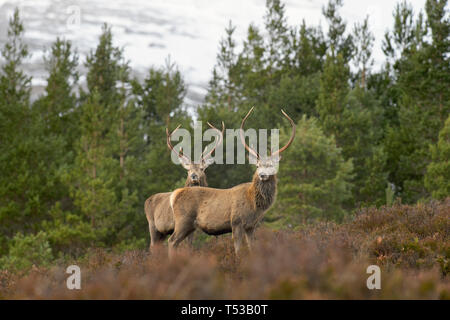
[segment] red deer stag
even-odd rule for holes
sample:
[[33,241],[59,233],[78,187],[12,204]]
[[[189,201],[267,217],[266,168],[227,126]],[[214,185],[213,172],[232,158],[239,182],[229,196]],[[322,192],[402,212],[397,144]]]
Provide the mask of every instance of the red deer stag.
[[256,158],[256,171],[251,182],[241,184],[229,189],[219,189],[203,187],[193,188],[181,188],[173,191],[170,200],[173,211],[173,218],[175,222],[175,229],[169,240],[169,254],[190,234],[197,228],[210,235],[217,235],[232,232],[235,250],[238,254],[244,235],[250,250],[254,230],[265,213],[275,201],[277,185],[276,168],[280,159],[280,154],[290,146],[295,136],[295,125],[292,119],[282,110],[282,114],[288,119],[292,127],[292,134],[286,145],[277,151],[272,152],[270,156],[262,157],[253,149],[246,144],[243,129],[246,120],[253,110],[253,107],[245,117],[242,122],[240,130],[240,137],[244,146],[248,150],[250,155]]
[[[150,237],[150,248],[164,240],[166,236],[172,233],[174,229],[174,224],[172,212],[170,205],[170,198],[171,192],[153,194],[145,202],[145,211],[147,220],[149,225]],[[222,124],[222,131],[220,131],[208,122],[208,125],[212,128],[218,131],[219,135],[213,148],[207,152],[206,148],[202,155],[199,163],[195,163],[181,151],[180,153],[175,150],[171,143],[171,137],[176,130],[180,127],[180,125],[170,134],[166,127],[167,143],[169,149],[177,154],[183,167],[187,170],[187,178],[185,183],[185,187],[203,186],[207,186],[205,170],[214,161],[210,156],[221,143],[223,139],[223,135],[225,128],[223,121]]]

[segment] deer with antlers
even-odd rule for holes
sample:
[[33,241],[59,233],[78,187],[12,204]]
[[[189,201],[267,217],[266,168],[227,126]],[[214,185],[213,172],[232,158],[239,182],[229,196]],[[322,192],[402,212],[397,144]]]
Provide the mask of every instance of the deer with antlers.
[[275,201],[277,186],[276,172],[281,153],[289,147],[295,138],[295,125],[292,119],[282,110],[282,114],[288,119],[292,127],[291,137],[285,146],[266,157],[261,157],[258,152],[246,144],[243,130],[245,122],[253,110],[253,107],[242,121],[240,129],[240,137],[243,144],[251,156],[256,158],[256,171],[251,182],[241,184],[229,189],[219,189],[203,187],[193,188],[181,188],[173,191],[170,197],[170,203],[172,207],[175,225],[173,234],[169,237],[169,254],[188,236],[197,228],[210,235],[217,235],[231,232],[233,237],[235,252],[239,252],[244,237],[246,238],[247,244],[250,250],[254,231],[264,214]]
[[[157,244],[163,241],[167,236],[173,232],[174,228],[174,223],[170,201],[171,192],[153,194],[145,202],[145,212],[149,226],[150,236],[150,249]],[[182,152],[182,148],[178,153],[171,144],[171,136],[179,129],[180,124],[171,134],[166,127],[167,144],[170,150],[178,155],[181,164],[187,171],[187,178],[185,183],[185,187],[207,186],[206,176],[205,171],[208,166],[214,162],[211,156],[215,149],[222,143],[225,127],[222,121],[222,131],[220,131],[208,122],[208,125],[219,133],[216,143],[210,151],[205,150],[202,154],[199,163],[194,162]]]

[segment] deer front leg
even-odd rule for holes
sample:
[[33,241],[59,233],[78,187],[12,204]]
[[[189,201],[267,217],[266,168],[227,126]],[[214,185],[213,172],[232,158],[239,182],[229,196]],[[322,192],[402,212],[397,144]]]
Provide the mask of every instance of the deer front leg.
[[250,252],[252,250],[252,246],[254,238],[254,230],[252,229],[247,229],[249,230],[245,230],[245,235],[246,241]]
[[151,252],[151,249],[156,246],[154,245],[160,244],[164,240],[165,236],[156,229],[156,226],[154,220],[153,214],[150,209],[149,205],[146,204],[145,210],[149,228],[150,240],[149,252]]
[[159,232],[156,228],[154,224],[150,223],[149,222],[150,240],[150,244],[149,251],[158,244],[163,243],[161,242],[165,239],[164,235]]
[[187,242],[190,249],[194,249],[193,248],[194,232],[190,233],[186,238],[186,242]]
[[244,235],[244,233],[243,229],[241,225],[238,224],[232,227],[232,236],[234,244],[235,251],[236,255],[238,255],[240,251],[241,246]]
[[168,244],[169,258],[173,256],[174,251],[183,240],[192,233],[195,229],[193,223],[188,219],[180,219],[179,221],[175,220],[175,228],[173,234],[169,237],[168,242]]

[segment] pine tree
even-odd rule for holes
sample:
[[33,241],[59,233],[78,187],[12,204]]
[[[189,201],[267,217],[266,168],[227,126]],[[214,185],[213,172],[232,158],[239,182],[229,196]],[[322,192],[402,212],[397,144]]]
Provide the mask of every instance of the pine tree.
[[327,42],[328,48],[328,52],[331,56],[336,57],[340,54],[345,63],[349,62],[352,56],[354,48],[353,39],[352,35],[345,35],[346,27],[346,23],[338,13],[339,8],[343,6],[342,0],[329,0],[329,1],[326,7],[323,7],[322,12],[324,16],[327,20],[329,26],[327,35],[328,37]]
[[326,53],[326,44],[321,29],[317,28],[307,27],[304,20],[298,33],[293,29],[291,30],[292,56],[289,67],[286,65],[282,73],[279,83],[271,87],[269,92],[268,103],[269,106],[282,106],[284,110],[295,118],[300,118],[303,114],[316,116],[315,103],[318,97],[319,80],[322,69],[323,60]]
[[[353,159],[355,171],[353,192],[355,204],[363,205],[376,204],[383,204],[385,200],[385,188],[388,180],[385,171],[386,154],[381,144],[383,133],[383,114],[373,89],[367,87],[367,78],[369,78],[372,64],[371,54],[374,37],[370,31],[367,17],[362,24],[356,24],[353,31],[355,36],[345,34],[346,24],[338,14],[337,9],[342,5],[342,1],[330,1],[327,8],[323,12],[329,22],[328,41],[330,50],[325,61],[323,71],[321,75],[319,94],[317,101],[317,112],[325,134],[335,136],[337,145],[341,147],[345,159]],[[349,69],[348,63],[351,58],[358,69],[356,77],[357,81],[354,88],[349,87],[352,76]]]
[[49,55],[44,57],[46,66],[49,73],[45,90],[45,94],[43,95],[33,103],[33,113],[35,118],[40,120],[35,122],[35,125],[40,125],[39,131],[42,136],[42,140],[47,141],[47,145],[51,146],[46,153],[48,170],[46,175],[53,186],[54,192],[50,201],[52,203],[59,201],[64,201],[64,208],[71,209],[71,202],[67,200],[69,198],[67,186],[61,181],[64,170],[69,166],[73,164],[74,158],[74,143],[78,138],[78,113],[77,107],[78,99],[75,93],[75,89],[78,79],[78,73],[76,69],[78,64],[78,55],[72,51],[72,45],[69,41],[65,41],[58,38],[52,46]]
[[355,177],[353,181],[355,186],[354,193],[356,204],[363,205],[384,205],[386,200],[385,189],[388,182],[386,169],[385,168],[387,156],[382,143],[383,133],[383,122],[382,111],[378,100],[372,92],[357,85],[350,93],[348,97],[348,112],[344,112],[343,116],[344,126],[343,135],[346,141],[343,146],[344,152],[347,158],[353,158]]
[[279,0],[266,0],[266,14],[264,18],[264,22],[267,33],[267,48],[266,52],[267,56],[266,58],[268,71],[270,75],[277,71],[287,68],[291,65],[291,51],[292,47],[290,42],[291,38],[289,33],[290,29],[285,16],[285,5]]
[[[182,76],[175,64],[171,62],[169,57],[166,61],[166,65],[161,68],[151,68],[142,85],[137,80],[133,81],[133,93],[139,97],[139,102],[144,113],[145,127],[150,128],[152,124],[169,127],[172,123],[171,118],[176,117],[182,114],[182,106],[183,100],[186,94],[186,86]],[[152,139],[150,134],[149,139]]]
[[[347,214],[343,204],[352,197],[352,161],[344,159],[341,148],[337,148],[333,137],[328,137],[323,133],[317,120],[313,118],[307,119],[305,115],[298,123],[296,138],[288,151],[284,155],[278,176],[279,182],[278,199],[274,206],[265,219],[270,223],[279,226],[283,225],[295,227],[301,224],[316,219],[333,220],[340,221]],[[289,130],[284,130],[280,138],[284,141],[290,134]]]
[[[55,188],[55,178],[57,169],[53,156],[63,154],[61,140],[51,135],[47,135],[46,124],[37,112],[32,109],[30,105],[31,78],[25,75],[21,70],[21,64],[28,56],[27,46],[23,42],[22,38],[24,30],[23,25],[19,17],[19,13],[16,9],[9,23],[8,40],[2,51],[2,55],[5,61],[0,73],[0,169],[2,173],[0,180],[0,234],[7,237],[11,237],[18,232],[36,232],[40,227],[40,223],[49,216],[48,211],[60,194]],[[5,250],[5,240],[3,237],[0,241],[0,251]]]
[[[20,67],[24,59],[28,58],[29,54],[27,45],[22,40],[24,29],[23,23],[20,19],[18,9],[15,9],[13,17],[9,21],[9,27],[7,33],[8,39],[1,52],[3,58],[5,62],[1,69],[2,73],[0,80],[1,88],[0,86],[1,101],[3,106],[11,108],[8,111],[8,116],[14,116],[23,117],[20,113],[21,109],[25,109],[25,106],[29,103],[31,79],[20,70]],[[5,117],[4,120],[10,119],[10,123],[17,119]],[[22,108],[17,106],[22,104]]]
[[79,78],[77,69],[78,63],[78,55],[73,51],[71,42],[63,40],[58,38],[52,46],[49,55],[44,58],[49,75],[47,79],[47,85],[45,89],[46,94],[39,98],[34,104],[33,108],[42,116],[44,121],[47,125],[47,131],[56,135],[63,136],[66,141],[67,150],[71,150],[73,141],[76,137],[76,127],[77,121],[76,116],[77,98],[74,90]]
[[[78,65],[78,56],[73,50],[70,42],[58,38],[52,46],[48,55],[43,58],[48,72],[47,85],[43,95],[33,103],[34,125],[39,127],[38,131],[41,136],[41,140],[47,142],[47,152],[45,150],[47,170],[45,176],[51,189],[48,199],[49,211],[54,213],[56,208],[61,207],[65,210],[73,210],[73,204],[69,195],[69,188],[64,182],[64,173],[74,163],[74,143],[78,138],[78,118],[77,107],[78,99],[74,91],[78,80],[78,73],[76,69]],[[62,218],[62,214],[56,217],[53,213],[46,216],[49,222]],[[46,226],[43,230],[50,231]]]
[[133,81],[133,91],[137,98],[139,106],[142,110],[142,123],[145,140],[140,155],[139,162],[146,165],[143,168],[144,175],[142,182],[143,196],[147,197],[158,192],[165,192],[172,189],[175,183],[185,174],[184,169],[180,166],[176,166],[171,162],[170,153],[166,143],[166,134],[165,129],[173,130],[178,124],[182,124],[182,128],[189,129],[191,122],[183,108],[183,103],[186,92],[186,87],[182,76],[175,64],[168,59],[165,66],[160,68],[151,68],[143,82]]
[[88,91],[82,94],[83,102],[80,107],[79,114],[79,121],[80,137],[75,146],[76,156],[74,165],[66,177],[71,189],[71,193],[75,204],[84,218],[89,219],[91,226],[95,231],[98,243],[114,244],[124,239],[129,234],[125,230],[137,220],[137,212],[142,208],[138,201],[138,193],[142,192],[134,182],[138,177],[142,176],[142,172],[137,172],[141,167],[134,166],[136,154],[142,149],[140,142],[144,140],[141,124],[142,115],[132,95],[128,64],[124,60],[120,49],[113,46],[111,30],[105,25],[99,43],[95,51],[88,56],[86,64],[88,68]]
[[444,199],[450,196],[450,116],[446,119],[445,125],[439,134],[439,139],[437,145],[432,145],[430,148],[432,160],[427,168],[427,172],[425,176],[425,185],[427,189],[435,199]]
[[338,147],[343,147],[345,144],[345,137],[342,136],[345,129],[341,121],[347,105],[347,97],[350,91],[349,82],[350,72],[348,67],[345,63],[344,59],[341,54],[338,54],[336,58],[331,55],[327,55],[322,76],[321,74],[319,96],[317,102],[317,111],[319,115],[322,127],[326,135],[334,135]]
[[217,64],[213,70],[213,75],[209,85],[208,96],[205,100],[210,104],[213,103],[216,105],[221,104],[227,107],[229,111],[234,111],[239,100],[239,91],[237,87],[239,82],[239,74],[235,73],[238,58],[235,51],[236,43],[233,37],[235,31],[235,27],[230,20],[228,27],[225,29],[226,37],[221,40],[219,46],[219,52],[217,55]]
[[91,226],[94,228],[101,226],[98,220],[104,220],[113,211],[116,204],[116,200],[112,184],[112,180],[108,173],[108,168],[114,160],[107,155],[107,142],[102,134],[108,129],[109,124],[104,120],[107,118],[106,109],[101,102],[100,94],[94,91],[86,102],[82,104],[79,124],[81,132],[81,136],[76,146],[77,155],[75,161],[75,166],[71,173],[72,196],[76,205],[81,211],[91,222]]
[[351,91],[349,84],[350,72],[340,53],[336,58],[328,55],[320,81],[319,97],[317,101],[317,110],[321,124],[325,134],[335,136],[337,146],[341,148],[345,159],[352,159],[355,168],[354,187],[353,193],[356,204],[379,204],[385,199],[384,192],[387,181],[384,171],[385,155],[382,147],[376,144],[380,144],[382,129],[381,113],[377,102],[372,93],[358,86]]
[[396,61],[410,51],[416,44],[416,40],[420,40],[421,36],[423,36],[422,27],[422,23],[415,23],[414,18],[414,12],[412,6],[405,1],[397,4],[393,12],[394,22],[393,30],[385,33],[382,49],[387,57],[390,65],[395,68]]
[[8,38],[1,52],[4,61],[0,73],[0,169],[2,173],[0,179],[0,253],[4,253],[7,247],[5,237],[11,236],[19,230],[28,227],[23,224],[22,218],[30,213],[28,209],[26,212],[22,209],[27,206],[28,196],[24,193],[28,186],[28,164],[25,156],[29,150],[30,142],[26,134],[29,127],[31,114],[29,104],[31,78],[25,75],[20,69],[22,63],[28,56],[28,49],[22,40],[24,28],[19,16],[19,12],[17,8],[9,21]]
[[85,65],[88,70],[87,77],[87,86],[90,93],[97,92],[101,104],[110,109],[112,114],[118,107],[118,102],[120,99],[116,86],[120,75],[123,71],[124,66],[126,69],[126,64],[123,60],[123,50],[113,46],[112,39],[112,33],[110,27],[104,24],[97,48],[96,50],[91,52],[87,58]]
[[366,86],[366,80],[368,76],[368,71],[374,62],[371,57],[372,55],[373,43],[375,39],[373,34],[370,31],[368,22],[368,18],[367,16],[362,24],[355,24],[353,34],[354,32],[355,46],[355,55],[354,64],[358,70],[360,82],[360,87],[365,88]]
[[[382,49],[386,57],[386,61],[380,72],[369,80],[371,86],[376,92],[382,104],[384,112],[385,127],[397,127],[399,124],[398,116],[399,102],[402,91],[397,84],[397,80],[404,64],[402,63],[411,53],[413,48],[419,44],[423,35],[422,15],[420,13],[417,24],[414,20],[414,12],[412,6],[404,0],[396,5],[393,13],[394,23],[393,29],[385,33],[382,45]],[[392,167],[392,161],[388,160],[391,164],[388,166]]]
[[323,33],[321,28],[307,27],[305,20],[303,20],[297,35],[294,39],[293,44],[294,57],[293,66],[295,67],[294,72],[303,76],[309,76],[322,71],[322,67],[326,53],[327,46],[324,37]]
[[439,131],[443,126],[450,109],[449,97],[450,73],[448,52],[449,48],[449,21],[445,14],[446,1],[430,1],[426,3],[427,18],[424,24],[420,15],[414,26],[414,36],[408,45],[404,45],[401,57],[395,63],[397,81],[396,85],[400,94],[398,100],[398,118],[399,126],[390,128],[386,141],[386,148],[389,152],[388,165],[390,173],[390,179],[395,185],[403,200],[407,202],[413,202],[429,196],[423,183],[427,167],[431,160],[428,145],[437,143]]

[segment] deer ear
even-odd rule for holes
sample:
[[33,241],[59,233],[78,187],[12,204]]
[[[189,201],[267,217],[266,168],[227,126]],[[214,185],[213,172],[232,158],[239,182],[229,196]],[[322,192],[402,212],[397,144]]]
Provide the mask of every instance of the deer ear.
[[183,167],[184,168],[187,170],[190,170],[190,163],[187,159],[183,157],[179,157],[180,163]]
[[213,158],[207,158],[207,159],[202,161],[202,170],[204,170],[209,166],[215,162],[215,159]]
[[281,155],[277,154],[278,155],[273,155],[271,156],[271,160],[272,162],[277,164],[279,163],[281,159]]

